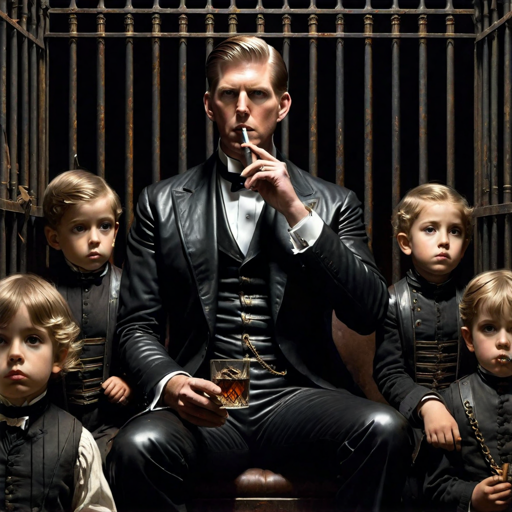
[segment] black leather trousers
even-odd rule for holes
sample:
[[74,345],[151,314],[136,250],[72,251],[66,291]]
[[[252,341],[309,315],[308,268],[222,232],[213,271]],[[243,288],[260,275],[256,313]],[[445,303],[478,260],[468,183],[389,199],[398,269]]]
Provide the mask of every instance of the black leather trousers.
[[325,474],[327,478],[338,478],[339,486],[336,502],[339,510],[354,512],[392,510],[399,499],[410,462],[412,449],[408,422],[397,412],[388,406],[357,397],[344,390],[303,389],[275,405],[264,418],[257,418],[258,428],[245,431],[238,415],[239,411],[230,410],[230,417],[224,426],[219,428],[201,428],[182,421],[177,414],[168,409],[149,412],[130,421],[117,435],[108,459],[109,476],[118,511],[186,511],[186,502],[190,492],[189,483],[195,481],[203,475],[224,473],[228,479],[250,467],[260,467],[289,475],[293,473],[312,474]]

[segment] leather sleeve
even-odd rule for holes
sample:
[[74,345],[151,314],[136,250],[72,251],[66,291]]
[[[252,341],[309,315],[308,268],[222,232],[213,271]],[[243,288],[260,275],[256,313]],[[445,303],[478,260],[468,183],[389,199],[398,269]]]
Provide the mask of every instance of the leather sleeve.
[[141,387],[145,405],[151,403],[154,385],[166,375],[183,369],[169,356],[164,345],[165,335],[163,329],[166,324],[166,317],[164,313],[165,302],[161,294],[158,270],[154,215],[151,208],[146,188],[141,194],[135,213],[135,217],[128,236],[126,257],[121,284],[118,326],[119,348],[123,367],[132,378],[136,385]]
[[[354,193],[349,190],[344,201],[336,211],[330,224],[326,223],[317,241],[307,250],[297,255],[312,279],[318,281],[321,285],[323,294],[330,298],[337,317],[351,329],[361,334],[369,334],[375,331],[386,313],[388,301],[387,287],[384,279],[377,269],[373,256],[368,246],[361,205]],[[331,197],[327,194],[326,200],[335,204],[339,198]]]
[[399,319],[397,312],[398,305],[395,293],[391,293],[389,297],[389,307],[382,327],[378,329],[376,339],[376,351],[374,359],[374,379],[379,389],[386,400],[410,421],[413,426],[422,427],[422,422],[418,417],[416,413],[417,406],[423,397],[428,394],[438,394],[416,383],[413,378],[414,369],[409,367],[402,349],[404,343],[412,344],[414,340],[401,340],[401,330],[398,325]]

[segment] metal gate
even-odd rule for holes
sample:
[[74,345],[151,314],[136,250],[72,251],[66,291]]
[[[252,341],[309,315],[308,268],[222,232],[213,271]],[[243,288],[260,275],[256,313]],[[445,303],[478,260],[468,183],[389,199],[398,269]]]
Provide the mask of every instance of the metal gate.
[[[216,143],[214,126],[205,118],[202,103],[205,58],[218,40],[236,33],[260,35],[282,52],[290,72],[291,111],[276,134],[276,145],[290,159],[313,174],[355,190],[364,205],[365,222],[376,259],[389,282],[401,276],[399,248],[392,242],[389,218],[393,207],[408,188],[433,179],[453,185],[477,204],[478,228],[475,245],[476,269],[510,264],[510,183],[510,0],[498,6],[495,0],[437,0],[69,0],[0,1],[0,66],[1,74],[0,123],[4,128],[6,150],[0,158],[0,274],[39,269],[46,264],[46,251],[39,235],[40,196],[48,179],[75,165],[75,154],[82,166],[105,177],[121,195],[125,212],[122,231],[128,231],[135,199],[143,186],[195,166],[212,153]],[[21,186],[32,198],[27,202],[16,202]],[[115,261],[122,264],[123,253],[121,237]]]

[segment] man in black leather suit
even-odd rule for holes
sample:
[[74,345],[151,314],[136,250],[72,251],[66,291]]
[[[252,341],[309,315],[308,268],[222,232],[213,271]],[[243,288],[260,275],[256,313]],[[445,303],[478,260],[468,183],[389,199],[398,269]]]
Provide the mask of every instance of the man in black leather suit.
[[[360,204],[352,192],[311,176],[277,154],[272,137],[278,122],[286,116],[291,104],[286,69],[280,55],[259,38],[239,36],[220,43],[207,60],[209,87],[204,99],[207,116],[218,125],[220,146],[210,160],[182,174],[148,187],[141,193],[128,242],[128,251],[122,281],[118,324],[122,361],[144,396],[149,411],[129,422],[118,434],[109,458],[110,478],[119,510],[185,510],[193,482],[213,472],[231,476],[254,465],[284,473],[323,474],[338,481],[337,507],[345,511],[379,511],[399,495],[410,455],[407,425],[402,416],[387,406],[356,397],[341,387],[341,363],[332,339],[331,322],[332,311],[351,328],[361,333],[372,333],[385,315],[388,299],[386,285],[369,251]],[[225,411],[211,397],[221,390],[209,380],[209,361],[213,358],[240,358],[251,357],[251,404],[247,409]],[[241,145],[242,127],[248,130],[250,144]],[[247,165],[243,150],[250,147],[253,161]],[[237,191],[239,179],[242,169],[246,186]]]

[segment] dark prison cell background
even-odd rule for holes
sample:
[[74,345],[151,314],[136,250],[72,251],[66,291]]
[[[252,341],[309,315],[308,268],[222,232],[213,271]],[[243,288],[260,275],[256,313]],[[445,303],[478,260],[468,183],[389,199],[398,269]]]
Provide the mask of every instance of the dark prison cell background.
[[[376,262],[390,284],[392,277],[392,240],[390,222],[392,195],[391,38],[374,38],[373,43],[373,244]],[[346,38],[344,43],[345,131],[345,186],[355,191],[360,200],[364,201],[364,86],[365,44],[363,38]],[[106,64],[106,180],[117,190],[124,203],[125,193],[124,165],[125,141],[125,38],[106,38],[105,52]],[[474,39],[455,39],[455,184],[457,189],[473,204],[473,81]],[[401,171],[400,195],[419,184],[419,106],[418,84],[419,66],[417,38],[402,38],[400,44]],[[151,183],[152,67],[150,38],[134,38],[134,205],[142,188]],[[68,169],[69,39],[49,37],[49,179]],[[446,183],[447,168],[446,141],[446,38],[429,38],[427,54],[428,76],[428,180]],[[332,38],[318,38],[318,177],[336,182],[336,123],[335,119],[336,73],[336,41]],[[289,116],[290,144],[288,157],[297,165],[308,171],[309,123],[308,119],[309,69],[309,39],[292,37],[290,46],[289,89],[293,102]],[[80,166],[96,173],[96,74],[97,44],[95,38],[79,38],[77,47],[78,77],[78,157]],[[161,179],[178,173],[179,136],[178,113],[178,38],[161,38]],[[203,111],[205,38],[187,38],[187,119],[188,125],[187,168],[206,160],[205,115]],[[237,33],[255,33],[256,14],[239,14]],[[77,14],[78,32],[97,32],[95,15]],[[345,32],[364,32],[364,16],[345,14]],[[400,32],[418,33],[418,15],[401,15]],[[391,32],[391,15],[373,15],[373,32]],[[51,32],[69,32],[68,15],[50,15]],[[446,16],[428,15],[428,32],[446,32]],[[472,19],[469,15],[456,17],[455,32],[474,34]],[[107,32],[124,32],[124,15],[107,15]],[[335,15],[321,15],[317,32],[335,32]],[[282,16],[265,16],[265,32],[282,32]],[[122,266],[124,256],[125,228],[123,223],[116,246],[115,263]],[[308,17],[292,14],[292,31],[308,33]],[[151,16],[135,16],[135,32],[151,32]],[[178,17],[162,15],[161,32],[178,31]],[[204,15],[188,17],[188,32],[204,32]],[[469,277],[473,271],[473,251],[470,247],[463,262],[464,271]],[[227,16],[215,16],[215,32],[228,32]],[[365,0],[344,0],[343,8],[364,8]],[[446,0],[426,0],[427,9],[444,9]],[[393,0],[372,0],[372,7],[385,9],[392,7]],[[316,0],[317,8],[327,9],[336,7],[336,0]],[[309,8],[309,0],[290,0],[290,8]],[[453,0],[454,9],[470,9],[472,3],[465,0]],[[206,0],[186,0],[187,8],[203,8]],[[263,0],[264,8],[282,8],[281,0]],[[125,0],[105,0],[107,7],[124,8]],[[179,7],[179,0],[160,0],[160,7]],[[68,0],[51,0],[51,8],[69,7]],[[133,0],[133,7],[152,7],[153,1]],[[213,0],[214,7],[228,8],[230,0]],[[266,39],[269,43],[282,51],[283,39]],[[237,6],[255,7],[257,0],[237,1]],[[400,1],[400,7],[417,7],[418,1]],[[89,0],[77,0],[77,7],[92,7]],[[281,148],[281,133],[278,128],[275,138],[276,147]],[[401,269],[402,276],[409,264],[403,259]]]

